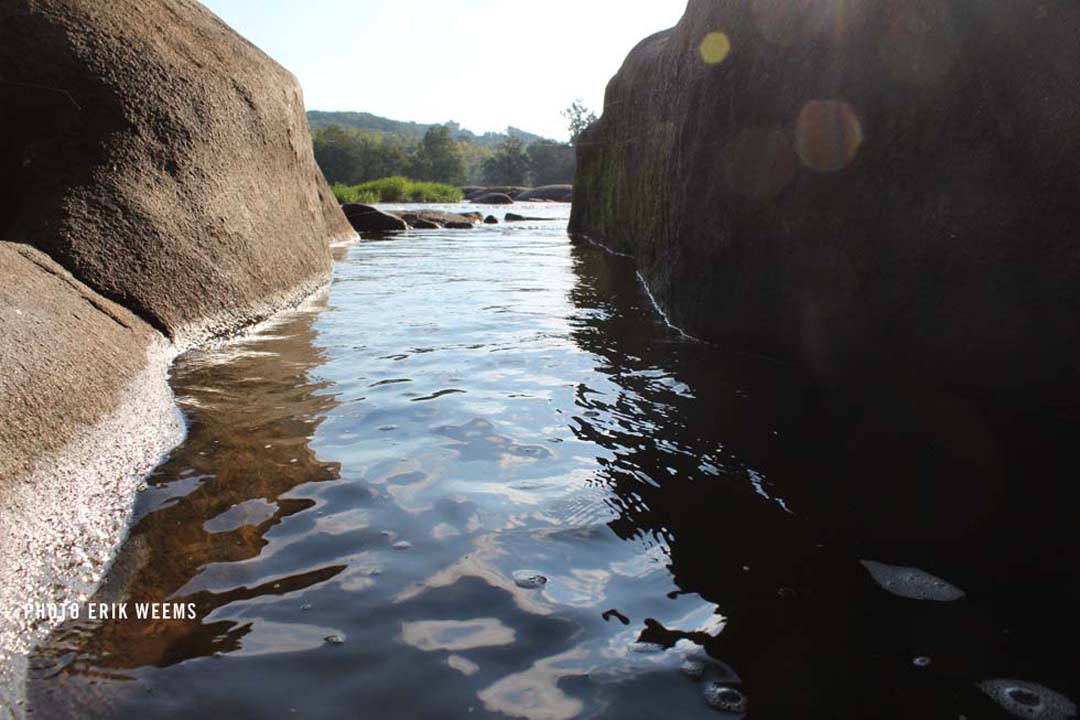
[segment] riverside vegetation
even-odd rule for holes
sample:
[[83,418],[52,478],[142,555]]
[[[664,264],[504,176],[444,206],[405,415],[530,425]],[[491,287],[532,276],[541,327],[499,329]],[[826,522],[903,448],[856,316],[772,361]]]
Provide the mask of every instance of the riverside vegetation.
[[423,203],[451,203],[460,202],[463,198],[463,191],[458,187],[442,183],[420,181],[416,181],[400,176],[394,176],[350,186],[337,182],[332,187],[335,196],[341,204],[354,203],[371,204],[376,203],[414,202]]
[[[418,202],[453,202],[461,199],[431,187],[419,188],[415,184],[429,182],[446,185],[485,184],[491,186],[551,185],[572,183],[576,169],[575,150],[577,136],[596,116],[576,99],[563,113],[569,122],[570,142],[560,142],[540,137],[511,127],[504,133],[475,134],[452,122],[441,125],[422,125],[391,120],[364,113],[309,112],[315,159],[329,182],[341,188],[359,188],[354,195],[347,192],[348,202],[394,202],[400,200]],[[413,186],[405,186],[405,195],[397,194],[403,187],[400,178],[414,178]],[[373,181],[385,181],[388,185],[367,186]]]

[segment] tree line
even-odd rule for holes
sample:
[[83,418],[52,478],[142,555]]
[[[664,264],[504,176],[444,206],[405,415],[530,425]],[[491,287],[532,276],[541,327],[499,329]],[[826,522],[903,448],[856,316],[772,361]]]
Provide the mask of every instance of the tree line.
[[580,132],[596,117],[577,100],[564,113],[570,125],[571,141],[566,143],[546,139],[532,140],[509,132],[506,140],[494,147],[452,137],[450,125],[431,126],[420,140],[411,134],[371,131],[337,125],[318,127],[312,130],[315,158],[329,182],[352,186],[378,179],[396,176],[460,186],[471,184],[498,185],[540,185],[572,183],[576,166],[574,145]]

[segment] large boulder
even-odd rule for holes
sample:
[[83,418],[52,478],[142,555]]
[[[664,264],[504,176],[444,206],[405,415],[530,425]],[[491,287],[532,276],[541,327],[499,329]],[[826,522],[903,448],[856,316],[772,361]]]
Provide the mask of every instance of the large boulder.
[[1080,3],[1016,3],[1009,0],[804,0],[691,0],[679,25],[641,41],[608,86],[603,116],[580,138],[571,232],[636,257],[645,280],[673,323],[692,334],[794,356],[825,378],[842,379],[868,369],[983,393],[1009,391],[1066,403],[1080,399],[1080,86],[1072,69],[1080,67]]
[[499,204],[514,204],[514,199],[503,193],[487,193],[485,194],[474,197],[471,202],[478,204],[498,205]]
[[341,207],[348,221],[357,232],[390,232],[403,231],[409,229],[406,221],[394,214],[388,213],[369,205],[358,203],[350,203]]
[[532,202],[539,201],[562,202],[567,203],[572,201],[573,193],[573,186],[568,184],[552,185],[543,186],[524,191],[518,194],[515,199],[518,202]]
[[[193,0],[26,0],[0,3],[0,239],[0,275],[0,607],[14,607],[29,597],[43,603],[82,600],[93,583],[87,558],[102,559],[121,535],[137,479],[182,435],[165,374],[169,354],[193,341],[233,331],[302,299],[329,279],[331,240],[356,237],[315,164],[299,86],[293,77]],[[27,649],[50,623],[0,622],[0,706],[15,708]],[[170,348],[158,330],[177,342]]]
[[0,6],[0,128],[5,141],[0,150],[0,237],[40,248],[95,291],[122,304],[170,336],[217,334],[259,319],[313,290],[327,279],[330,266],[328,239],[354,236],[315,163],[299,85],[293,76],[192,0],[37,0]]

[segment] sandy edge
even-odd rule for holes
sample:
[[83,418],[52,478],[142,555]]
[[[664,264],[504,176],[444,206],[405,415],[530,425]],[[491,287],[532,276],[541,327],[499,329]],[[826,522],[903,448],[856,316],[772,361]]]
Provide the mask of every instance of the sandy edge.
[[[283,314],[300,309],[326,292],[331,280],[330,272],[237,313],[231,313],[185,328],[173,343],[159,335],[148,350],[146,366],[120,391],[117,409],[64,447],[39,460],[32,473],[0,485],[0,629],[0,718],[24,718],[28,655],[62,620],[28,620],[22,611],[26,603],[83,603],[97,591],[128,531],[135,497],[142,480],[186,437],[184,421],[169,384],[169,369],[180,354],[201,345],[230,342],[276,323]],[[332,249],[350,245],[360,238],[354,234],[329,239]]]

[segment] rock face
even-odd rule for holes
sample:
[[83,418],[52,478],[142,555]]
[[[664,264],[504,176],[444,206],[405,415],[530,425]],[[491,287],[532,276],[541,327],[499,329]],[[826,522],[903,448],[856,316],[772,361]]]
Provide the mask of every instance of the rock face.
[[94,293],[44,253],[25,245],[0,241],[0,369],[0,406],[5,420],[0,425],[0,479],[19,477],[33,469],[36,459],[58,449],[71,440],[78,427],[90,425],[114,409],[118,400],[117,390],[146,364],[146,353],[155,332],[131,312]]
[[838,379],[864,370],[898,372],[943,385],[984,391],[1015,390],[1055,401],[1076,402],[1080,385],[1080,87],[1070,69],[1080,67],[1080,4],[1062,2],[1034,4],[994,0],[781,1],[691,0],[679,25],[641,41],[608,86],[604,114],[580,139],[571,232],[635,257],[651,290],[674,323],[697,337],[737,342],[799,358],[823,377]]
[[257,320],[323,283],[331,265],[327,239],[353,235],[313,159],[300,88],[292,76],[193,0],[120,0],[103,4],[94,0],[39,0],[4,4],[0,16],[0,126],[6,141],[0,152],[0,237],[38,247],[94,290],[128,308],[168,335],[217,333]]

